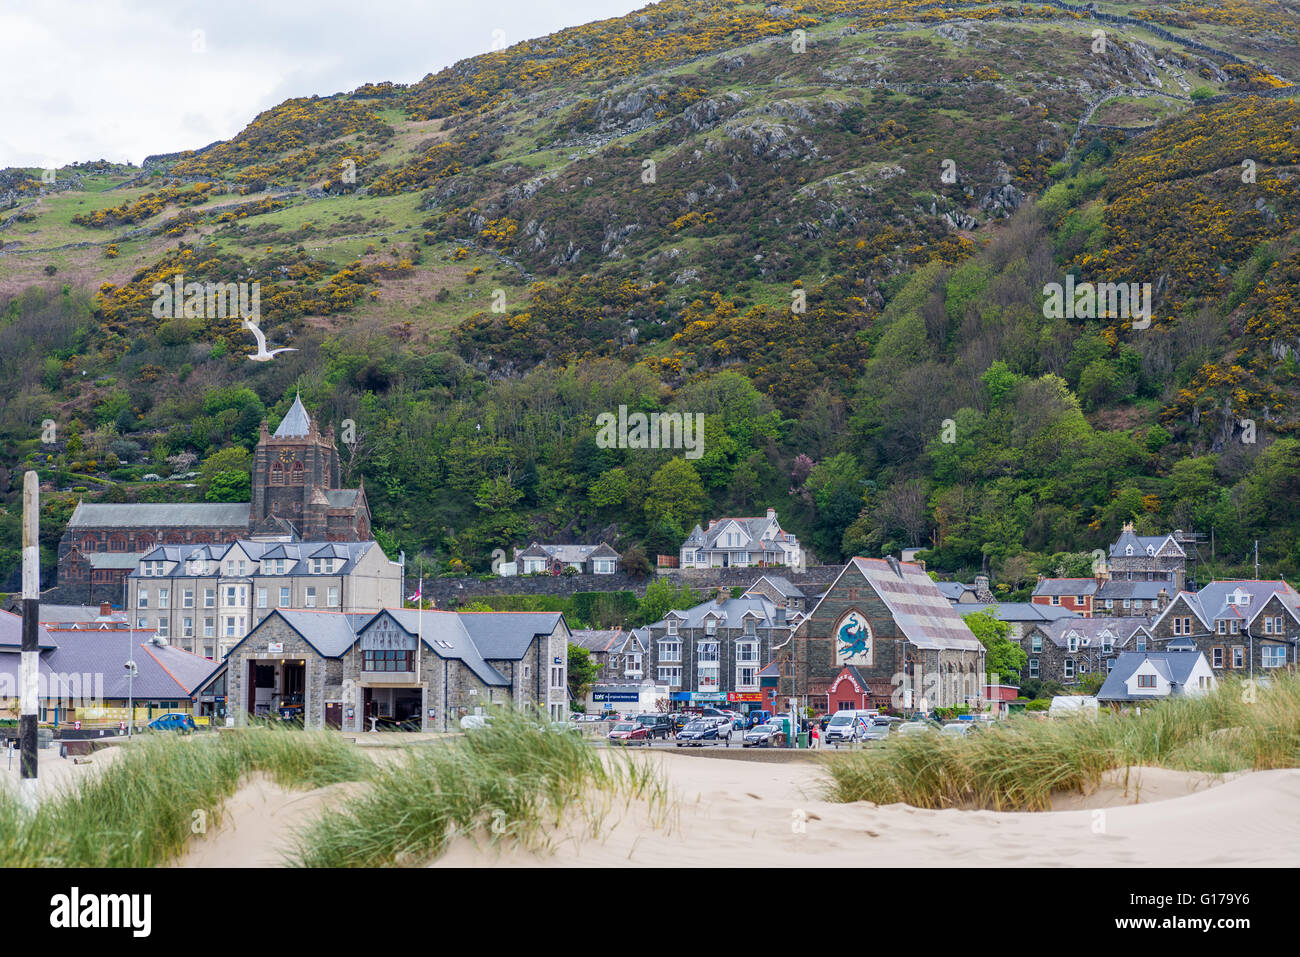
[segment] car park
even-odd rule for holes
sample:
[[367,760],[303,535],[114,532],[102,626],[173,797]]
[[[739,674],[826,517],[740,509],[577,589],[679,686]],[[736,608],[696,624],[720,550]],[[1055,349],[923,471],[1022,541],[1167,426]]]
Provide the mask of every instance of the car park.
[[786,740],[785,732],[779,725],[765,723],[756,726],[745,733],[742,743],[744,747],[780,747],[785,746]]
[[633,721],[619,721],[607,735],[607,739],[611,745],[621,745],[636,744],[649,745],[650,739],[648,728]]
[[676,736],[676,743],[678,747],[685,746],[701,746],[706,743],[718,744],[721,739],[719,735],[719,724],[715,721],[700,719],[688,723]]

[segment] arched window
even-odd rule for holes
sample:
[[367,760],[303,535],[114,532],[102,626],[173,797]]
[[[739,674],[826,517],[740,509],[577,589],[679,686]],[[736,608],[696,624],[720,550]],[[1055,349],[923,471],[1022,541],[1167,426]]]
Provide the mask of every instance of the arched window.
[[270,485],[285,485],[285,480],[284,471],[282,463],[277,459],[272,466],[270,474]]
[[142,551],[146,551],[150,549],[154,546],[154,540],[153,536],[147,533],[143,533],[136,537],[135,550]]
[[113,535],[109,541],[109,551],[114,552],[124,552],[127,550],[125,537],[121,535]]
[[81,549],[83,554],[93,552],[96,550],[96,539],[91,536],[85,536],[82,541],[82,545]]
[[292,467],[291,474],[291,485],[303,485],[305,475],[302,461],[295,461]]

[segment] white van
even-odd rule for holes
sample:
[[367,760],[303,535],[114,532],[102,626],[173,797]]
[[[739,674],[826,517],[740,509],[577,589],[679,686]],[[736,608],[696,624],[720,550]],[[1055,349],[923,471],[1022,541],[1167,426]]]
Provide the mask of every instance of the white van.
[[838,710],[829,720],[823,736],[823,742],[827,745],[836,745],[860,740],[864,722],[869,725],[878,713],[874,710],[850,710]]

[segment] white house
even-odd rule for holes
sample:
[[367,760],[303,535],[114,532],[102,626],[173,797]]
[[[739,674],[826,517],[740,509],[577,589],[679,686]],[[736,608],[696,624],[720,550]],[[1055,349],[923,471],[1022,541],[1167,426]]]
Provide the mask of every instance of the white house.
[[1116,704],[1138,702],[1163,698],[1179,694],[1199,694],[1215,689],[1217,680],[1204,654],[1189,644],[1170,645],[1168,650],[1161,652],[1127,652],[1120,655],[1097,696],[1098,702]]
[[768,508],[765,517],[734,517],[711,520],[706,531],[697,524],[680,548],[680,568],[702,568],[768,566],[802,567],[804,563],[802,549],[795,535],[782,530],[775,509]]

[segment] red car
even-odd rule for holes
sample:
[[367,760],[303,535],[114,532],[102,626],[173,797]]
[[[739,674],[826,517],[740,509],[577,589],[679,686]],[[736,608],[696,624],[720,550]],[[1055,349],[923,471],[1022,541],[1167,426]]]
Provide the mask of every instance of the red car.
[[649,746],[649,729],[642,725],[629,721],[619,721],[607,735],[607,739],[611,745],[624,745],[635,742]]

